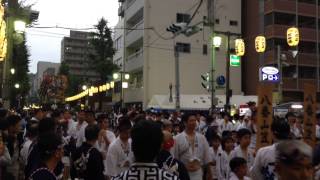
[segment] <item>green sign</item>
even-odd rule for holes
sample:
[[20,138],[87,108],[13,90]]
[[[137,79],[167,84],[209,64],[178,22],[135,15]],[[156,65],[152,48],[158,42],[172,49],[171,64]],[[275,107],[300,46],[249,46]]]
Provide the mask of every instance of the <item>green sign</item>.
[[230,55],[230,66],[236,67],[240,67],[241,62],[240,64],[240,58],[241,60],[240,56],[232,55]]

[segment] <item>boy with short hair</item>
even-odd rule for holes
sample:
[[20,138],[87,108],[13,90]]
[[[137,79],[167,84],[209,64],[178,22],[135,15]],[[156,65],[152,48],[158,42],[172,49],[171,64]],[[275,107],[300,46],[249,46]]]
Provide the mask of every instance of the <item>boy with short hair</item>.
[[253,149],[252,151],[249,147],[251,140],[251,133],[249,129],[243,128],[244,129],[240,129],[237,133],[237,137],[239,142],[239,145],[235,148],[231,154],[232,159],[233,158],[236,157],[240,157],[245,159],[248,165],[248,168],[251,168],[254,162],[254,156]]
[[230,174],[230,169],[229,164],[231,157],[231,153],[234,148],[234,142],[231,136],[229,135],[223,136],[221,146],[223,151],[220,153],[218,153],[218,155],[216,159],[216,163],[217,175],[219,180],[229,180]]
[[213,180],[218,179],[217,169],[216,167],[218,154],[221,154],[222,152],[221,143],[221,139],[217,134],[213,134],[211,138],[210,139],[210,145],[211,143],[210,152],[210,156],[212,160],[212,161],[209,165],[211,169],[212,177]]
[[231,159],[229,164],[231,171],[229,180],[250,180],[250,178],[246,177],[248,169],[246,160],[244,158],[238,157],[234,157],[236,158]]

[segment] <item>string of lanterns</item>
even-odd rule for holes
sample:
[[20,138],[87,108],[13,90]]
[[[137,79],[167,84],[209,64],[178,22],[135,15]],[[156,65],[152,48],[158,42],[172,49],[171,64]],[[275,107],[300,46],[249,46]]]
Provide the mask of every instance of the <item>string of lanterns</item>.
[[76,95],[69,97],[68,97],[64,100],[67,102],[75,101],[80,99],[86,96],[92,96],[97,93],[101,92],[105,92],[113,88],[114,88],[114,83],[113,81],[109,83],[108,83],[98,86],[92,86],[89,88]]
[[[294,27],[292,27],[287,30],[287,42],[290,47],[293,47],[298,46],[300,39],[300,37],[298,28]],[[255,48],[258,53],[262,53],[265,52],[266,48],[266,38],[263,36],[257,36],[255,39]],[[235,52],[237,56],[244,56],[245,52],[245,44],[243,39],[236,39],[235,42]]]

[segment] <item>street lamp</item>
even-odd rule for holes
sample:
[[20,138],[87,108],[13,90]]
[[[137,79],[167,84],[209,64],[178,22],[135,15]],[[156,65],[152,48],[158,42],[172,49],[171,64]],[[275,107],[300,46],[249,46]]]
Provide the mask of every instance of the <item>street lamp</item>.
[[221,46],[222,42],[222,38],[219,36],[214,36],[213,39],[213,45],[215,48],[219,48]]
[[21,88],[20,87],[19,83],[17,83],[13,86],[17,89]]
[[10,71],[12,75],[15,74],[15,69],[13,68],[11,68]]
[[82,87],[82,91],[83,89],[84,91],[87,90],[87,86],[85,85],[83,85]]
[[116,80],[119,78],[119,74],[118,73],[114,73],[113,75],[113,79]]
[[14,23],[14,28],[17,33],[24,33],[26,28],[26,23],[25,22],[20,20],[16,20]]
[[126,80],[129,80],[130,79],[130,75],[129,74],[125,74],[125,76],[124,76]]

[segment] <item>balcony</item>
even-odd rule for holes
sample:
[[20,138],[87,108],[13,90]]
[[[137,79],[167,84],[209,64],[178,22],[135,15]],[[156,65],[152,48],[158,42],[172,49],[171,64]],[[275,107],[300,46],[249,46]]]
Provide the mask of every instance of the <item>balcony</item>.
[[142,67],[143,67],[143,50],[141,50],[137,52],[128,56],[125,63],[125,70],[129,72],[132,71],[136,70]]
[[[289,26],[281,25],[273,24],[275,25],[270,25],[266,27],[265,28],[265,34],[267,38],[286,38],[286,33]],[[300,36],[302,41],[307,41],[316,42],[316,31],[315,29],[305,28],[299,28]]]
[[[142,37],[143,39],[143,32],[145,31],[141,30],[129,30],[126,32],[126,36],[125,41],[126,47],[130,46],[131,45],[135,42],[141,39]],[[139,22],[135,25],[132,27],[129,28],[131,29],[143,29],[144,27],[144,23],[145,22],[141,21]]]
[[[316,54],[308,53],[298,53],[299,66],[316,66],[317,64],[316,58]],[[263,64],[277,64],[277,50],[270,50],[265,52],[265,63]],[[285,61],[286,63],[294,65],[296,64],[296,59],[292,57],[291,52],[287,51],[282,51],[282,54],[285,54],[287,59]]]
[[126,18],[129,19],[137,13],[140,9],[144,7],[144,0],[130,0],[132,1],[128,1],[127,4],[126,14]]
[[317,85],[316,81],[317,83],[316,79],[299,79],[299,90],[303,90],[302,91],[304,90],[304,85],[305,83],[314,84],[317,86]]
[[297,88],[296,89],[297,85],[297,79],[293,78],[283,78],[283,89],[286,90],[290,90],[288,91],[292,90],[296,90]]
[[118,16],[123,17],[124,17],[124,7],[122,4],[118,9]]
[[[296,4],[295,0],[268,0],[270,1],[265,1],[265,14],[266,14],[273,11],[295,13],[296,8]],[[298,7],[298,11],[299,15],[311,16],[315,16],[316,14],[316,8],[314,4],[303,3],[299,3]]]

